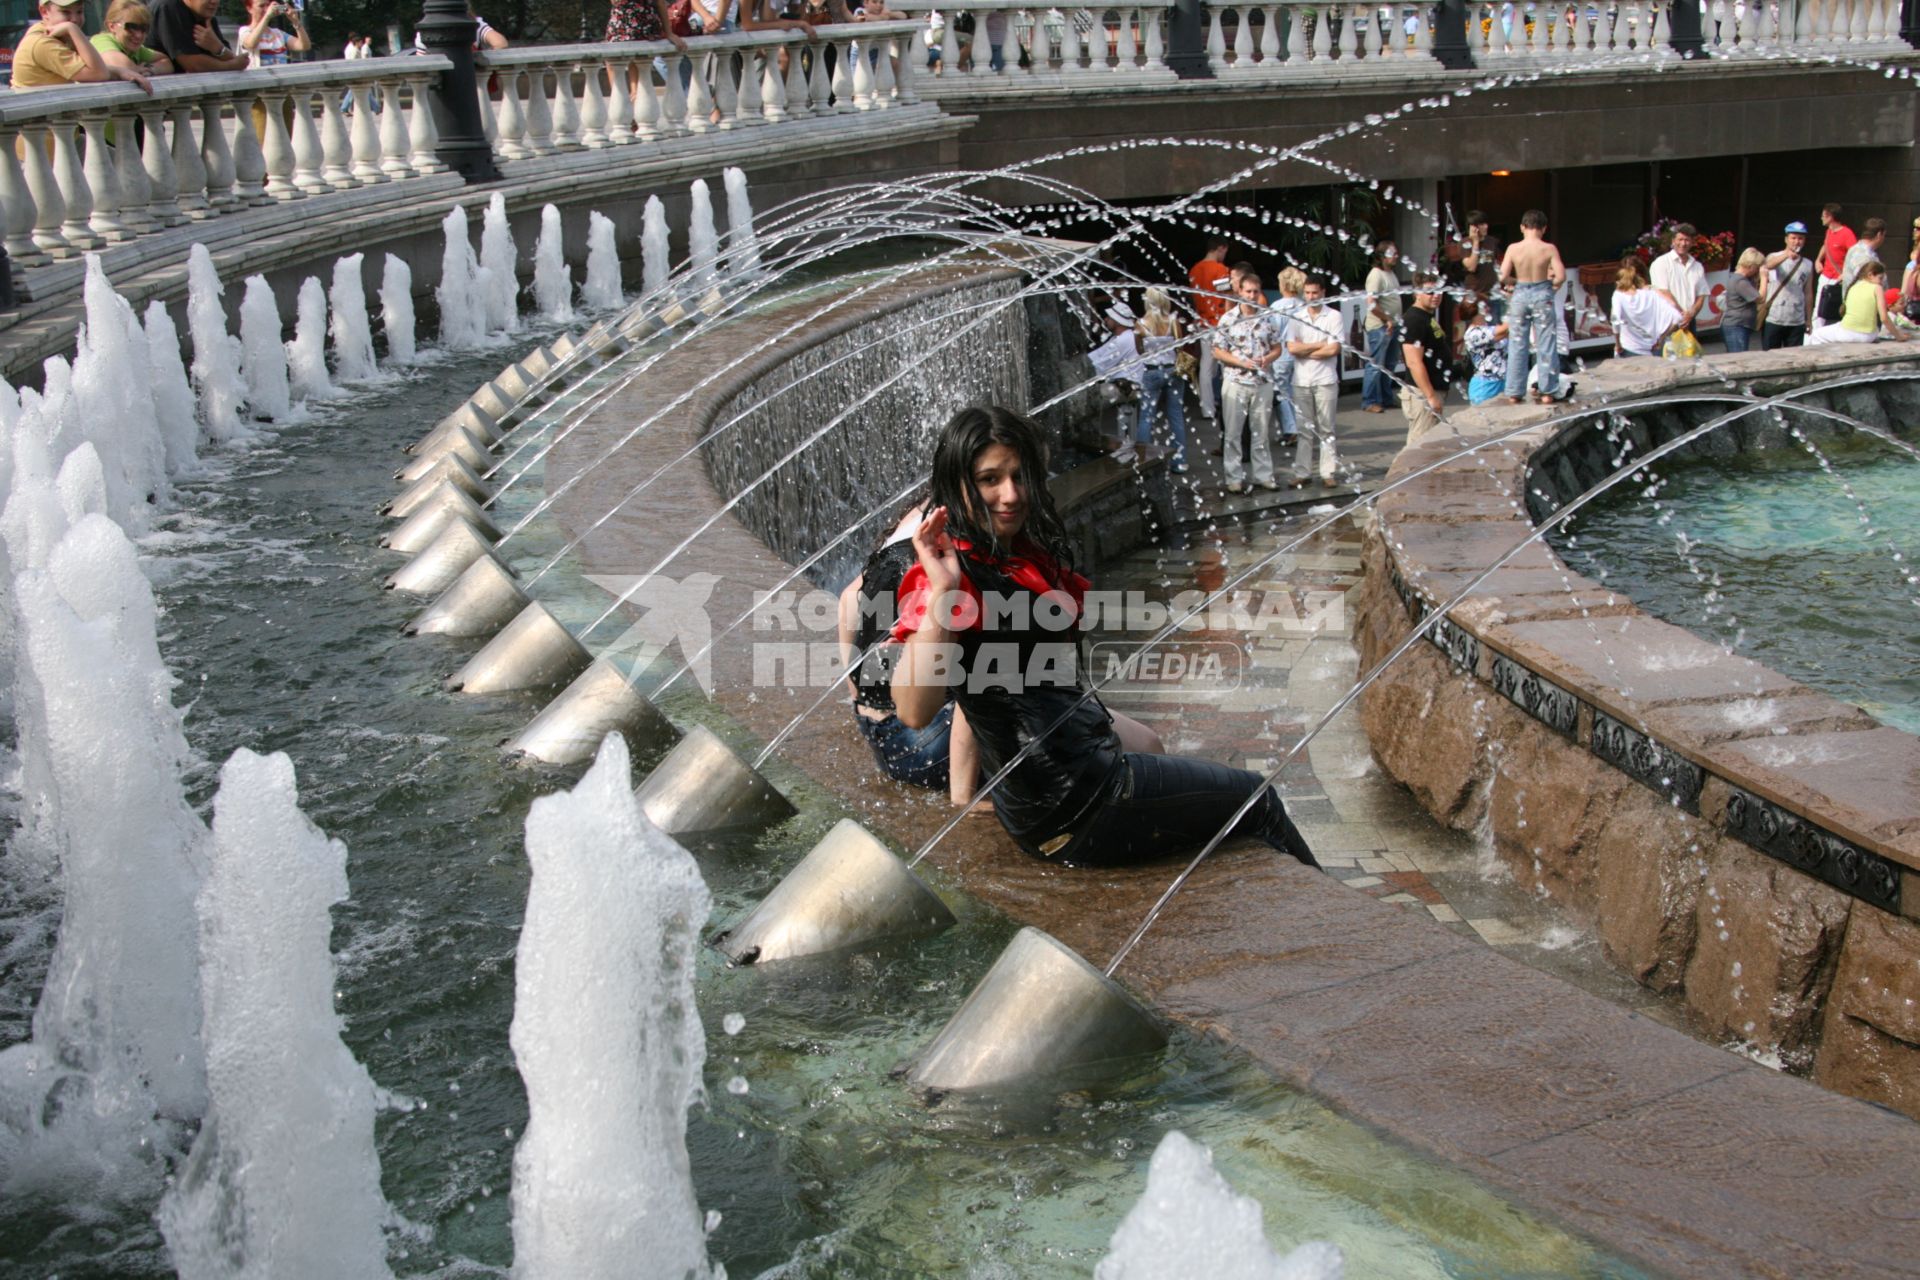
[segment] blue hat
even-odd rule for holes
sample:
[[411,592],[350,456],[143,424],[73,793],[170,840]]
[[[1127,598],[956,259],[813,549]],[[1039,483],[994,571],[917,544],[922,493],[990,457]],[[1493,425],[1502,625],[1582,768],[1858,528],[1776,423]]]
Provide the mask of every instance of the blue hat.
[[1785,232],[1789,234],[1808,234],[1808,227],[1802,222],[1797,220],[1788,223],[1785,228]]

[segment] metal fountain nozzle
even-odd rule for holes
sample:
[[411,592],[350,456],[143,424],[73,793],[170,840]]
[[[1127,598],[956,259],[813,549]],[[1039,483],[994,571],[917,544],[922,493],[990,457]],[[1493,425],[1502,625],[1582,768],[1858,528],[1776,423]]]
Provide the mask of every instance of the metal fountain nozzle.
[[493,561],[493,539],[463,518],[455,517],[444,525],[432,542],[422,549],[405,565],[388,577],[387,588],[419,596],[431,596],[444,591],[474,564],[483,560]]
[[490,543],[500,540],[501,532],[488,513],[463,492],[444,480],[431,495],[421,500],[404,520],[380,538],[380,546],[403,553],[414,554],[430,546],[452,522],[465,522]]
[[402,629],[408,635],[434,634],[460,638],[493,636],[531,603],[512,569],[488,552],[468,564],[436,600]]
[[844,818],[830,830],[742,922],[713,939],[713,944],[737,964],[763,963],[839,950],[882,938],[919,936],[943,931],[956,921],[944,902],[888,848],[856,821]]
[[635,791],[643,811],[655,825],[674,836],[735,828],[770,825],[793,814],[797,810],[755,769],[735,753],[709,729],[695,725]]
[[630,678],[611,658],[601,657],[570,684],[521,731],[503,744],[503,752],[512,763],[538,762],[563,767],[591,762],[606,734],[617,731],[631,744],[671,741],[678,734],[669,720],[633,684]]
[[592,663],[591,655],[542,604],[530,603],[498,634],[445,682],[449,691],[482,694],[551,687],[562,684]]

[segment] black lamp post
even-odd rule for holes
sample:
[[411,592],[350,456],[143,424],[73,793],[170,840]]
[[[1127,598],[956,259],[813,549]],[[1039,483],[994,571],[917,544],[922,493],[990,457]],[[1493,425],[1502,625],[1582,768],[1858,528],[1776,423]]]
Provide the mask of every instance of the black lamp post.
[[1448,70],[1473,70],[1475,64],[1467,37],[1467,15],[1464,0],[1440,0],[1433,9],[1434,33],[1432,52],[1435,59]]
[[1669,46],[1685,60],[1701,59],[1708,56],[1704,46],[1699,0],[1677,0],[1667,8],[1669,19]]
[[[1166,62],[1180,79],[1213,78],[1213,72],[1208,60],[1206,46],[1206,19],[1199,0],[1178,0],[1170,12],[1169,47]],[[1907,0],[1908,3],[1920,4],[1920,0]]]
[[1902,0],[1900,30],[1900,36],[1909,46],[1920,48],[1920,0]]
[[424,0],[423,15],[416,27],[426,51],[446,56],[452,65],[443,75],[439,88],[443,121],[437,155],[470,184],[497,180],[500,176],[480,120],[473,52],[476,24],[465,0]]

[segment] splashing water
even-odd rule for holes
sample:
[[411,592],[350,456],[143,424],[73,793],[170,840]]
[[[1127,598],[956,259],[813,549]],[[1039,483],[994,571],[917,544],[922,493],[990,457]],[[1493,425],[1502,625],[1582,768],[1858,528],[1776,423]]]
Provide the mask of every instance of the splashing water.
[[561,216],[557,206],[546,204],[542,210],[540,231],[535,250],[534,298],[538,314],[544,319],[558,323],[571,321],[574,314],[572,303],[573,282],[565,260]]
[[1176,1130],[1165,1135],[1150,1160],[1147,1188],[1115,1232],[1109,1254],[1094,1268],[1094,1280],[1156,1280],[1177,1276],[1205,1276],[1212,1280],[1341,1280],[1345,1270],[1341,1249],[1327,1242],[1307,1242],[1283,1257],[1275,1253],[1266,1240],[1260,1203],[1237,1193],[1213,1167],[1211,1152]]
[[633,796],[628,751],[620,736],[608,735],[593,766],[570,793],[536,799],[526,821],[526,847],[532,875],[516,957],[515,1001],[510,1040],[528,1097],[529,1118],[513,1161],[512,1218],[516,1274],[529,1277],[564,1276],[592,1280],[636,1274],[711,1277],[701,1212],[695,1200],[686,1143],[687,1109],[698,1098],[705,1050],[694,994],[698,937],[712,903],[692,855],[644,819]]
[[670,237],[663,204],[657,196],[649,196],[644,206],[642,231],[643,281],[642,289],[643,297],[652,297],[666,286],[670,273]]
[[722,172],[727,202],[733,275],[757,275],[762,268],[746,176],[738,167],[728,167]]
[[695,297],[703,296],[718,285],[718,240],[710,192],[705,179],[691,183],[691,208],[688,232],[690,260],[689,285]]
[[330,1277],[387,1277],[381,1225],[390,1212],[379,1190],[380,1170],[374,1144],[375,1088],[367,1073],[340,1039],[341,1019],[335,1011],[330,908],[348,897],[345,846],[316,829],[300,810],[293,764],[282,752],[264,757],[241,748],[221,770],[207,880],[198,897],[202,997],[210,1110],[176,1182],[162,1201],[158,1217],[176,1269],[185,1279],[299,1274],[323,1257]]
[[490,332],[513,332],[519,328],[517,309],[518,280],[517,273],[517,251],[509,225],[504,196],[497,192],[491,197],[484,215],[479,262],[483,274],[482,302],[485,309],[485,327]]
[[365,255],[356,253],[336,260],[333,270],[329,298],[331,313],[330,330],[334,347],[335,370],[342,381],[363,382],[378,376],[362,273]]
[[402,365],[410,364],[416,359],[416,323],[412,292],[411,271],[406,261],[388,253],[384,258],[382,280],[379,290],[383,334],[386,338],[388,363]]
[[167,500],[165,452],[151,396],[137,379],[127,377],[127,371],[147,368],[150,360],[145,335],[129,304],[111,288],[98,255],[87,255],[84,296],[87,321],[81,333],[74,365],[74,391],[83,437],[95,445],[105,471],[110,515],[136,536],[148,528],[151,505]]
[[466,350],[484,345],[487,325],[480,285],[480,271],[470,240],[467,215],[463,208],[454,207],[442,222],[445,242],[440,283],[435,292],[440,315],[440,341],[449,350]]
[[288,360],[293,392],[300,399],[330,399],[338,394],[329,374],[326,357],[327,310],[325,293],[317,277],[309,277],[302,283],[297,300],[295,335],[287,348]]
[[287,419],[293,410],[286,347],[282,337],[282,324],[273,292],[263,275],[247,277],[240,313],[241,344],[244,349],[249,408],[256,418],[277,422]]
[[589,214],[588,249],[585,280],[582,290],[582,303],[589,308],[611,309],[621,306],[624,301],[621,286],[621,268],[617,250],[614,225],[610,219],[596,211]]
[[147,341],[152,398],[169,474],[177,477],[198,470],[199,423],[196,415],[194,397],[182,359],[179,333],[165,305],[157,300],[149,303],[144,320],[144,331]]
[[193,345],[192,376],[199,393],[201,418],[214,441],[229,442],[249,434],[240,417],[242,351],[226,329],[226,314],[221,299],[223,288],[209,253],[203,244],[195,243],[189,251],[189,280],[188,323]]

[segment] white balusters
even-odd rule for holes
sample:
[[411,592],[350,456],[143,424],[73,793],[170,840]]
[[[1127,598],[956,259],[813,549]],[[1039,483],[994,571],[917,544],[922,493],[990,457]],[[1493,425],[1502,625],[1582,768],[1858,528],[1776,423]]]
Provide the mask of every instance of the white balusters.
[[[763,115],[766,120],[778,122],[787,118],[787,96],[786,83],[780,71],[778,52],[770,50],[763,61],[760,89]],[[789,67],[800,62],[797,50],[789,58]]]
[[203,125],[201,141],[201,159],[206,172],[206,200],[216,212],[225,212],[242,204],[234,191],[236,178],[231,148],[222,119],[222,103],[217,100],[202,100],[200,107]]
[[[662,99],[653,87],[653,71],[650,63],[635,63],[635,77],[631,99],[631,105],[635,134],[631,141],[649,141],[671,132],[662,127]],[[668,79],[677,84],[677,77],[670,66]]]
[[93,198],[78,151],[75,134],[77,121],[55,119],[48,124],[54,141],[53,175],[65,207],[65,216],[60,226],[61,235],[75,248],[88,249],[100,247],[104,241],[91,227]]
[[206,197],[207,171],[193,128],[194,107],[190,102],[173,106],[171,110],[172,161],[176,177],[176,204],[189,219],[200,220],[216,216]]
[[853,66],[852,82],[853,102],[856,109],[863,111],[871,109],[875,106],[875,86],[871,63],[868,57],[866,43],[856,43],[851,46],[851,59]]
[[[837,112],[856,110],[854,82],[851,67],[855,46],[850,42],[835,44],[836,54],[831,85],[833,97],[833,110]],[[981,22],[974,46],[974,69],[976,74],[983,74],[986,66],[985,49],[985,15],[981,15]]]
[[[351,155],[351,174],[361,185],[376,185],[390,180],[382,165],[382,149],[371,98],[371,84],[358,85],[356,108],[349,127]],[[338,102],[338,94],[330,92],[326,95]]]
[[582,122],[578,101],[573,86],[573,75],[571,66],[565,62],[554,65],[554,101],[553,106],[555,146],[557,150],[576,150],[582,147]]
[[34,266],[46,261],[46,254],[32,237],[37,213],[33,196],[19,162],[17,149],[30,149],[38,146],[37,140],[30,139],[23,143],[19,134],[11,128],[0,127],[0,236],[13,267]]
[[878,55],[873,64],[874,76],[874,106],[878,109],[891,108],[894,104],[894,62],[891,40],[881,39],[867,42]]
[[70,258],[77,255],[77,247],[69,243],[62,230],[66,215],[64,200],[50,161],[50,132],[36,128],[25,132],[20,152],[23,161],[25,185],[33,201],[35,216],[30,235],[35,245],[45,254],[56,259]]
[[1119,14],[1120,26],[1117,44],[1116,63],[1114,70],[1131,72],[1136,69],[1138,61],[1138,49],[1137,26],[1139,19],[1139,9],[1120,9]]
[[1275,11],[1285,17],[1288,27],[1286,39],[1287,59],[1292,69],[1297,70],[1306,64],[1310,52],[1302,12],[1290,6]]
[[264,189],[266,195],[276,202],[305,198],[305,194],[293,180],[294,166],[293,145],[283,117],[290,112],[288,97],[283,94],[269,94],[263,97],[265,136],[262,142],[262,156],[265,170]]
[[319,129],[314,119],[311,90],[301,89],[292,94],[291,134],[290,139],[293,158],[292,181],[299,190],[309,195],[323,194],[333,189],[325,175],[325,153]]
[[714,98],[714,106],[719,115],[718,127],[725,131],[735,127],[738,110],[738,89],[733,66],[734,56],[731,51],[724,51],[709,58],[709,64],[712,77],[711,87]]
[[121,242],[132,238],[131,230],[119,219],[120,197],[117,171],[112,152],[105,138],[107,119],[105,112],[89,113],[80,118],[85,140],[84,173],[92,199],[92,208],[87,221],[88,228],[104,242]]
[[817,78],[820,69],[818,49],[806,50],[795,48],[791,52],[785,78],[785,102],[789,118],[806,118],[813,114],[810,104],[810,91],[805,62],[811,60]]
[[[1227,46],[1224,34],[1224,22],[1225,6],[1215,5],[1209,7],[1209,20],[1207,42],[1208,63],[1216,75],[1225,70]],[[1068,40],[1072,41],[1071,24],[1068,25]]]
[[763,74],[760,64],[762,57],[773,58],[775,50],[748,49],[741,51],[736,102],[732,117],[736,124],[744,128],[766,123],[762,86]]
[[409,161],[410,144],[405,120],[401,111],[398,81],[381,81],[364,89],[370,101],[376,98],[381,104],[378,127],[381,155],[381,168],[392,180],[414,177],[415,171]]
[[266,165],[263,152],[253,126],[252,108],[254,93],[246,92],[231,99],[235,122],[232,146],[232,160],[236,207],[269,205],[274,201],[265,192]]
[[[919,101],[914,85],[920,69],[925,63],[927,52],[925,42],[926,28],[922,26],[915,30],[910,39],[895,36],[894,44],[901,54],[896,77],[896,91],[898,104],[911,105]],[[1046,68],[1036,66],[1036,71]]]
[[555,151],[553,112],[547,89],[547,68],[535,66],[528,69],[526,80],[528,94],[525,104],[525,146],[533,155],[548,155]]
[[320,135],[323,158],[323,176],[330,187],[337,190],[356,189],[360,184],[353,174],[353,148],[338,98],[331,92],[320,92],[317,96],[321,108]]
[[129,104],[112,113],[110,124],[116,144],[112,149],[119,197],[118,217],[131,234],[137,235],[158,229],[158,225],[148,212],[151,194],[138,146],[135,120]]
[[[1167,14],[1167,10],[1155,8],[1145,10],[1142,15],[1145,35],[1145,68],[1150,71],[1166,71],[1167,67],[1164,60],[1165,44],[1163,27]],[[1267,29],[1271,35],[1272,27],[1270,21]]]
[[637,141],[634,130],[636,121],[634,91],[637,86],[649,100],[652,96],[650,67],[622,59],[609,65],[608,141],[612,145],[629,145]]
[[185,220],[176,199],[178,186],[161,108],[142,103],[139,108],[143,129],[141,164],[149,185],[148,217],[160,226],[174,226]]
[[[408,137],[411,167],[419,174],[446,172],[447,166],[437,156],[438,133],[432,110],[430,80],[425,77],[409,77],[406,82],[410,104],[408,119]],[[399,103],[397,99],[389,103],[388,109],[398,111]]]
[[[519,88],[521,77],[519,70],[509,69],[500,74],[501,98],[496,117],[498,133],[497,150],[502,157],[510,159],[524,158],[534,153],[525,145],[526,119],[521,102]],[[487,91],[483,80],[479,93],[484,96]]]
[[1331,56],[1331,37],[1330,10],[1320,7],[1313,16],[1314,28],[1311,38],[1311,57],[1316,62],[1326,62]]
[[664,96],[661,101],[661,128],[664,136],[676,136],[691,132],[687,121],[689,105],[680,74],[682,65],[690,65],[690,61],[683,56],[669,57]]
[[1249,19],[1251,11],[1250,7],[1234,7],[1235,27],[1231,48],[1232,56],[1232,69],[1237,72],[1245,72],[1251,69],[1255,44]]
[[707,71],[714,61],[710,57],[692,58],[693,73],[685,106],[685,128],[692,133],[705,133],[717,128],[712,119],[715,105],[707,80]]
[[[590,149],[603,149],[610,145],[607,128],[608,118],[606,97],[602,87],[603,66],[596,62],[587,62],[583,67],[583,90],[580,112],[581,128],[580,143]],[[623,78],[624,68],[617,65],[611,68],[616,78]]]
[[[1063,10],[1064,21],[1062,33],[1063,47],[1061,70],[1063,75],[1072,76],[1081,69],[1083,52],[1080,29],[1081,10]],[[1216,10],[1214,36],[1219,36],[1218,15]],[[1215,65],[1220,66],[1220,59],[1216,55]]]

